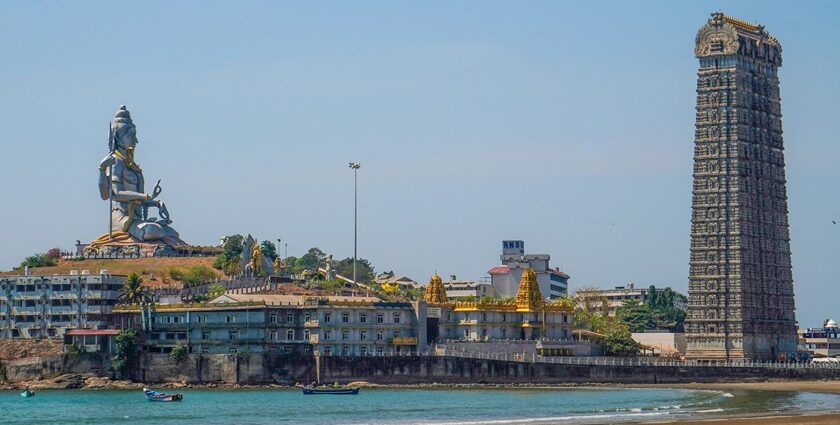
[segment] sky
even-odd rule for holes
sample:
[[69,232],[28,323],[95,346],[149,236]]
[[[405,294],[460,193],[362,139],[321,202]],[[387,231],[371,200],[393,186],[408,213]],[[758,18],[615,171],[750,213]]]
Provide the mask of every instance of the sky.
[[696,71],[693,37],[714,10],[764,25],[785,47],[780,74],[797,315],[801,326],[817,326],[827,317],[840,318],[834,289],[840,280],[837,266],[840,213],[837,131],[840,60],[840,2],[609,1],[269,2],[146,2],[2,2],[0,14],[0,269],[8,270],[33,253],[93,240],[108,229],[108,207],[97,191],[98,162],[107,154],[107,126],[120,104],[128,105],[138,129],[137,159],[150,187],[161,178],[164,199],[182,239],[197,245],[217,244],[222,235],[240,233],[287,244],[289,255],[300,255],[314,245],[340,259],[353,255],[353,174],[347,162],[358,162],[358,251],[380,271],[391,270],[425,283],[433,273],[478,279],[499,262],[502,239],[524,239],[527,253],[550,253],[552,263],[571,275],[570,288],[634,283],[687,289]]

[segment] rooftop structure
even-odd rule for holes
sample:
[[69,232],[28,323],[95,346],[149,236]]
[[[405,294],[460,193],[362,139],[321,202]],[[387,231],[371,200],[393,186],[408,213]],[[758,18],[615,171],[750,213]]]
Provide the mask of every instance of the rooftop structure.
[[840,356],[840,330],[836,321],[828,319],[822,327],[799,329],[798,334],[800,345],[814,357],[836,357]]
[[529,267],[536,273],[539,286],[542,294],[549,299],[556,299],[567,295],[569,275],[556,268],[551,268],[549,264],[550,254],[525,254],[525,248],[524,241],[518,240],[503,241],[503,251],[500,257],[502,265],[491,268],[488,272],[491,277],[491,284],[495,288],[497,296],[504,298],[515,296],[524,270]]
[[[647,303],[650,292],[650,287],[636,287],[634,283],[630,283],[625,286],[616,286],[611,289],[602,289],[594,288],[579,290],[572,297],[578,305],[588,304],[588,308],[593,311],[601,312],[606,308],[609,316],[615,316],[617,309],[626,301],[634,300],[643,303]],[[655,292],[662,289],[654,287]]]

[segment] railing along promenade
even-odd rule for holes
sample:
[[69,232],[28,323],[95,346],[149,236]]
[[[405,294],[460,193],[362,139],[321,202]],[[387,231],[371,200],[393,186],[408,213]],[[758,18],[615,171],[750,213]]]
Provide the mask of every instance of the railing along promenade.
[[722,360],[712,361],[684,360],[667,358],[651,357],[610,357],[588,356],[543,356],[533,353],[484,352],[460,350],[448,348],[436,347],[433,354],[439,356],[488,360],[509,361],[527,363],[536,363],[605,366],[623,366],[682,367],[737,368],[807,369],[840,369],[840,362],[823,363],[803,362],[782,362],[745,360],[727,361]]

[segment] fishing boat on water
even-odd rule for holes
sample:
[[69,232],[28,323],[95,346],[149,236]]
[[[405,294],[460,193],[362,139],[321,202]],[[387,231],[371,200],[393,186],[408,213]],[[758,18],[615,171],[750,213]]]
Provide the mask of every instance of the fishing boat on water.
[[164,402],[182,401],[183,397],[181,394],[167,394],[145,388],[143,388],[144,393],[149,401]]
[[303,394],[308,395],[357,395],[359,392],[359,388],[313,388],[305,387],[302,388]]
[[26,387],[23,392],[20,393],[20,396],[26,398],[34,397],[35,393],[35,392],[29,389],[29,387]]

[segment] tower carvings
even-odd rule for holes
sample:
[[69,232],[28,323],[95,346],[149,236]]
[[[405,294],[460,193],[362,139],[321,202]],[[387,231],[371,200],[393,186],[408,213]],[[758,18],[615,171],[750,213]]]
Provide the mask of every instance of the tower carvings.
[[686,322],[688,345],[687,357],[697,359],[774,359],[786,353],[795,352],[797,347],[782,134],[778,70],[781,65],[781,45],[761,27],[715,12],[697,34],[695,54],[701,64],[698,73],[693,185],[688,314]]

